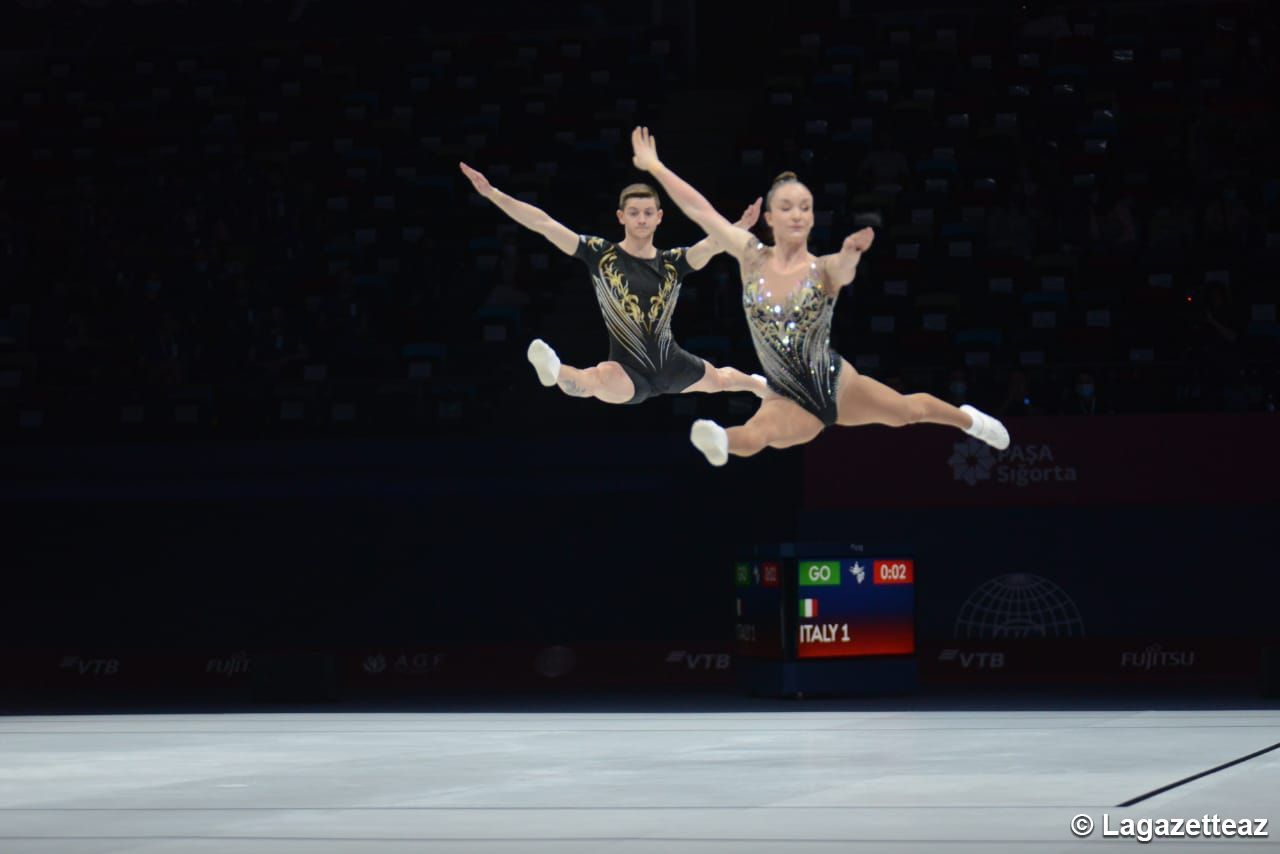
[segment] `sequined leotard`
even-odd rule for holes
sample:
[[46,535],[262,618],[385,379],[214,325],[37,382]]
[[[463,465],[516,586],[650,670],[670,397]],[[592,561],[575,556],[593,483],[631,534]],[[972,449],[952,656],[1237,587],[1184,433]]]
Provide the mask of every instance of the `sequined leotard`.
[[820,419],[826,427],[835,424],[837,417],[837,391],[842,358],[830,348],[830,330],[836,297],[825,288],[818,262],[812,261],[800,286],[781,303],[776,303],[765,274],[765,265],[774,250],[752,238],[740,263],[744,279],[743,306],[755,349],[771,389],[796,403]]

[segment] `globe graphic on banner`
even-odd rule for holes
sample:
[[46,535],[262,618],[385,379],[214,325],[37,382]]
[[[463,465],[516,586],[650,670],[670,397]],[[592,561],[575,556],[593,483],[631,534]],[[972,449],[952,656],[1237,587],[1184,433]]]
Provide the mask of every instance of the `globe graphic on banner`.
[[1030,573],[1014,573],[1000,576],[984,583],[971,594],[961,607],[955,625],[955,637],[984,639],[1005,638],[1045,638],[1080,637],[1084,635],[1083,621],[1075,604],[1062,588],[1045,578]]

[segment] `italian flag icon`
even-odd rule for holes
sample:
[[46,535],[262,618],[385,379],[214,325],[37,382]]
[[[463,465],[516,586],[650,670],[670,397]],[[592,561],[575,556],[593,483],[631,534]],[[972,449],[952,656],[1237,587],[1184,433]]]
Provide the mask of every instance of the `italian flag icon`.
[[800,616],[803,618],[816,618],[818,615],[818,600],[810,598],[800,599],[799,606]]

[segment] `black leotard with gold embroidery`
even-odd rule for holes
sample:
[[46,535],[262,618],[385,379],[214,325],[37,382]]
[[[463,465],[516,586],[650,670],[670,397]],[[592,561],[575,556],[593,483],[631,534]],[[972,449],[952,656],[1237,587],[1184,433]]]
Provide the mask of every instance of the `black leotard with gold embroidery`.
[[613,242],[595,236],[581,235],[575,257],[587,264],[610,341],[610,359],[621,364],[636,385],[636,395],[631,402],[636,403],[654,394],[677,393],[703,378],[705,367],[702,360],[682,350],[674,341],[671,329],[671,318],[678,299],[683,278],[692,271],[683,248],[660,250],[653,259],[644,259],[630,255]]

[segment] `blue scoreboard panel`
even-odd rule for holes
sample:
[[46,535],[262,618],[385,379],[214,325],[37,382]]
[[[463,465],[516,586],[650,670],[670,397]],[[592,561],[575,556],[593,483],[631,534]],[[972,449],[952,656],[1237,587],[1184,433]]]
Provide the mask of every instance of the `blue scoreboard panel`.
[[821,559],[802,558],[798,560],[796,570],[796,658],[813,658],[914,654],[914,560],[889,556]]

